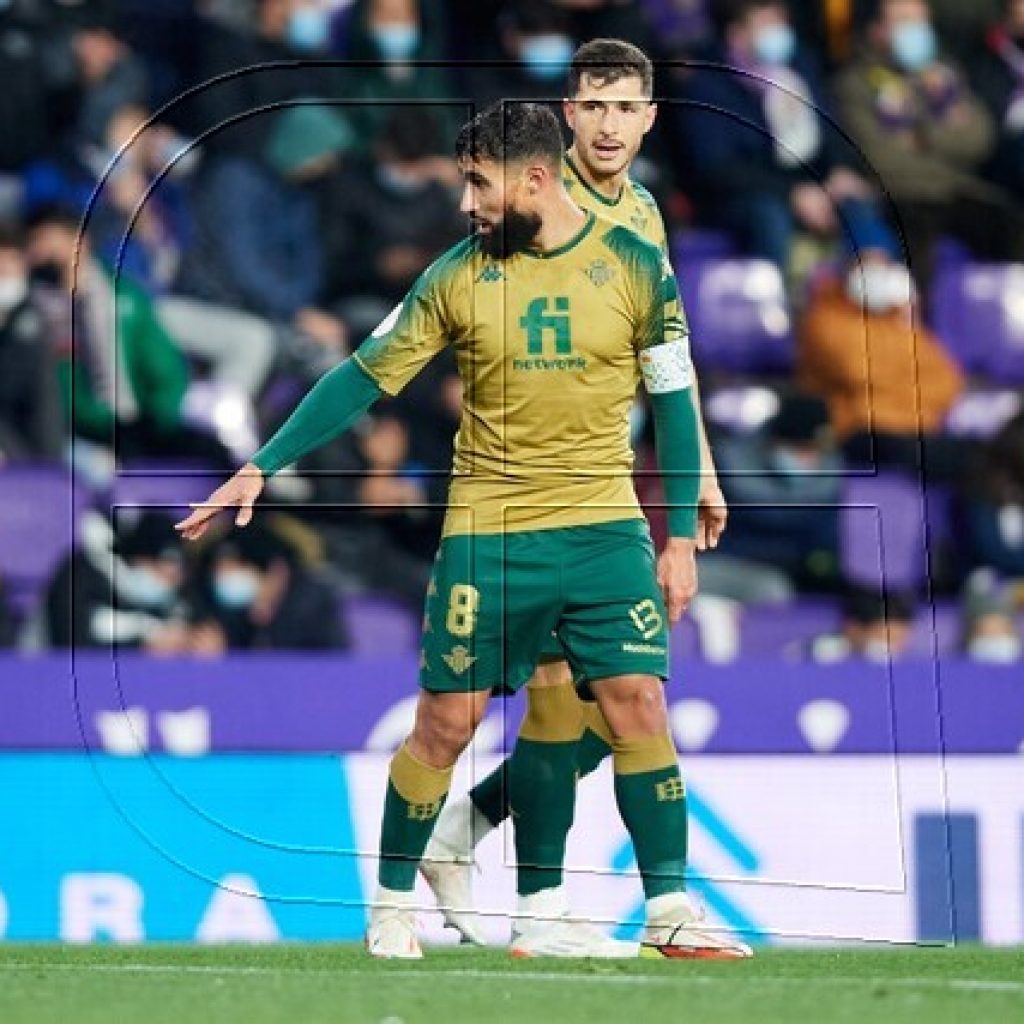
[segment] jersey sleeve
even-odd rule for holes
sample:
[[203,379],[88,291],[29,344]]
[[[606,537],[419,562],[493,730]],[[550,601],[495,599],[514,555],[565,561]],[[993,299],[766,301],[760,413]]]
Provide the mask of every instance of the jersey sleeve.
[[468,322],[466,292],[460,272],[465,265],[467,243],[462,243],[441,257],[420,276],[405,297],[354,353],[354,358],[385,394],[395,396],[439,352],[463,333]]

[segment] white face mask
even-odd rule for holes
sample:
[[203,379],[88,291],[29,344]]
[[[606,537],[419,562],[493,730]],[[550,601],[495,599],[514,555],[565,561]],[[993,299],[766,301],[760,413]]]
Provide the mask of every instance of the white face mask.
[[0,310],[5,312],[12,309],[22,302],[28,292],[28,281],[25,276],[7,277],[0,278]]
[[968,644],[968,654],[971,659],[990,664],[1010,664],[1020,659],[1022,654],[1022,647],[1021,640],[1016,636],[1011,634],[977,636]]
[[913,283],[907,268],[899,264],[889,265],[872,263],[861,266],[855,265],[850,271],[847,281],[847,291],[851,301],[873,313],[885,313],[893,309],[909,305],[914,295]]

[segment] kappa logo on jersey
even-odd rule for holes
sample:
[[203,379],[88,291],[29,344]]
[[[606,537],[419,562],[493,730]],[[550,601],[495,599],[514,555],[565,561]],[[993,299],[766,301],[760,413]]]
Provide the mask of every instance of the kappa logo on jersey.
[[503,271],[497,264],[491,263],[487,263],[482,269],[476,278],[476,282],[491,283],[503,280]]
[[569,297],[558,296],[553,298],[542,297],[533,299],[528,305],[525,312],[518,320],[526,335],[526,349],[528,356],[533,358],[513,359],[513,370],[573,370],[586,368],[586,358],[572,355],[572,329]]

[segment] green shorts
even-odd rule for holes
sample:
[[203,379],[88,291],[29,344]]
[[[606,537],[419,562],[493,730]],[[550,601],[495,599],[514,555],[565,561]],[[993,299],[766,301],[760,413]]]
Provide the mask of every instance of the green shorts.
[[668,675],[668,618],[656,576],[654,551],[646,521],[638,518],[601,524],[500,534],[451,536],[442,540],[427,594],[419,685],[430,691],[480,691],[497,688],[516,690],[528,681],[542,657],[566,656],[576,676],[589,681],[625,674]]

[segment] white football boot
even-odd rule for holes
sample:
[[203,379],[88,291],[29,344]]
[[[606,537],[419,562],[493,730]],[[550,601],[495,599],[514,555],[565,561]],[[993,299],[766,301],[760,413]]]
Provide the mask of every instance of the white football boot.
[[744,959],[754,955],[751,947],[716,929],[710,929],[706,923],[706,913],[703,907],[696,905],[685,892],[656,897],[647,901],[647,921],[639,952],[640,958],[675,959]]
[[638,954],[638,944],[614,939],[586,921],[570,917],[563,890],[558,887],[520,898],[518,915],[513,919],[510,952],[513,957],[520,958],[544,957],[560,958],[635,959]]
[[375,902],[370,911],[370,918],[365,943],[369,955],[383,959],[423,959],[423,953],[416,935],[416,916],[413,893],[398,893],[380,887]]
[[486,944],[474,906],[472,888],[473,851],[482,837],[492,831],[493,827],[476,808],[467,795],[446,804],[441,813],[420,865],[420,871],[436,898],[446,924],[460,934],[462,942],[477,945]]

